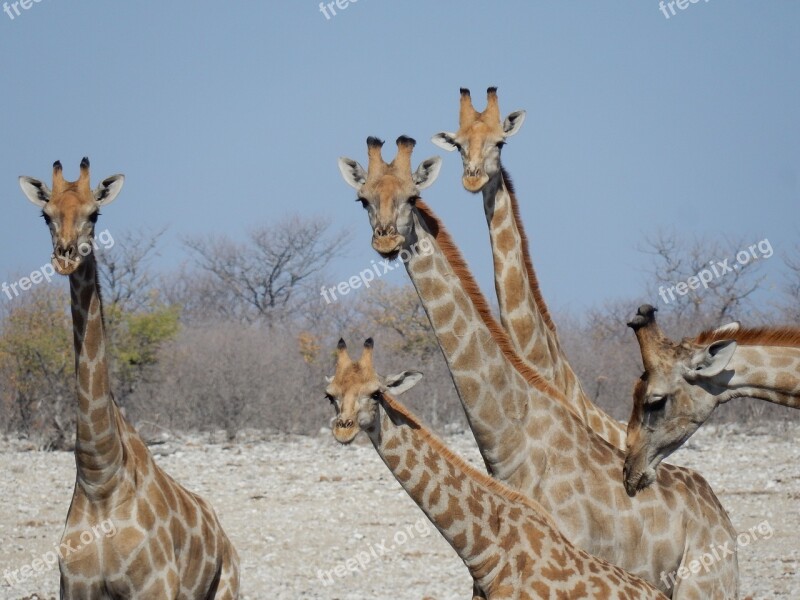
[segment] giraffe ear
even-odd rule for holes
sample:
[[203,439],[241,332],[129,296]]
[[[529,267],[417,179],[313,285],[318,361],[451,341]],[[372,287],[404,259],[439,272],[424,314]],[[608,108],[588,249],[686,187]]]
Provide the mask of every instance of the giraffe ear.
[[359,163],[351,159],[344,157],[340,157],[338,161],[339,169],[346,183],[357,190],[366,183],[367,173]]
[[503,124],[504,136],[509,137],[516,134],[521,127],[526,117],[526,113],[523,109],[519,111],[515,111],[508,115]]
[[18,181],[23,192],[30,202],[41,208],[50,200],[51,195],[51,191],[45,183],[33,178],[24,176],[20,176]]
[[696,352],[691,359],[691,370],[687,373],[692,379],[697,378],[710,378],[715,376],[722,372],[727,366],[732,358],[737,346],[736,342],[732,340],[725,340],[721,341],[717,341]]
[[405,371],[395,375],[387,376],[385,382],[386,390],[393,395],[398,396],[410,389],[422,379],[423,375],[421,372],[415,371]]
[[122,188],[124,181],[124,175],[118,174],[107,178],[100,183],[94,191],[94,196],[98,206],[104,206],[111,203],[116,197]]
[[441,167],[442,161],[440,157],[436,156],[425,160],[419,165],[412,177],[415,184],[419,190],[429,187],[437,178]]
[[432,142],[439,147],[447,151],[452,151],[457,150],[459,146],[455,140],[455,133],[441,132],[434,135],[431,139]]

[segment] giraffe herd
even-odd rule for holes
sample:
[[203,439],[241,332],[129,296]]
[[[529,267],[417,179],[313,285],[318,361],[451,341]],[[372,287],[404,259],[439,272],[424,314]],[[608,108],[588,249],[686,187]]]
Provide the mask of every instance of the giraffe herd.
[[[419,193],[435,182],[443,163],[440,157],[427,158],[412,170],[413,138],[399,136],[395,157],[387,164],[379,138],[367,138],[367,169],[350,158],[339,158],[339,169],[368,214],[373,249],[388,260],[400,256],[437,338],[485,466],[486,474],[459,457],[396,398],[422,379],[414,370],[383,378],[374,371],[372,338],[366,340],[359,360],[352,360],[342,339],[337,346],[335,370],[324,391],[336,411],[331,430],[338,443],[349,444],[363,431],[392,474],[463,561],[473,580],[473,598],[641,598],[724,599],[739,598],[736,530],[709,484],[696,472],[661,462],[697,430],[718,404],[739,397],[751,397],[800,408],[800,329],[745,329],[734,323],[675,344],[659,330],[652,306],[642,306],[630,323],[640,346],[645,372],[634,387],[632,415],[626,429],[589,400],[567,359],[537,281],[514,187],[501,162],[501,147],[523,126],[525,111],[516,111],[501,120],[496,88],[488,88],[485,111],[477,112],[467,89],[461,89],[458,131],[433,135],[434,144],[462,155],[464,189],[482,196],[493,260],[499,323],[449,232]],[[24,194],[39,208],[51,232],[53,269],[70,280],[77,393],[76,482],[61,541],[75,544],[92,524],[110,519],[118,533],[92,542],[84,552],[59,560],[61,599],[230,599],[239,597],[239,557],[209,503],[178,484],[156,464],[148,448],[114,402],[109,380],[103,312],[92,241],[100,208],[115,200],[124,182],[121,174],[106,178],[93,190],[89,183],[89,160],[82,159],[78,181],[65,181],[59,161],[53,165],[52,189],[33,177],[19,178]],[[423,245],[432,250],[423,254],[409,251]]]

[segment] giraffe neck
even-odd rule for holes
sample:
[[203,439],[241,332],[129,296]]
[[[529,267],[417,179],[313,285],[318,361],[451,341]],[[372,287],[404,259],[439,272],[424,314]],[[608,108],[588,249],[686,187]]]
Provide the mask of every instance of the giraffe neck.
[[[512,317],[524,303],[526,310],[532,310],[537,330],[519,340],[528,344],[535,337],[546,340],[557,350],[558,342],[555,332],[555,325],[540,291],[537,277],[530,258],[526,234],[520,217],[517,199],[510,187],[508,174],[502,167],[500,172],[485,185],[482,190],[485,213],[489,229],[495,268],[495,284],[501,311],[505,309],[506,317]],[[510,333],[512,340],[521,333]],[[509,266],[519,272],[509,273]]]
[[[368,434],[377,452],[397,480],[464,562],[475,580],[491,580],[496,577],[501,557],[498,551],[500,544],[499,534],[488,525],[492,517],[516,507],[517,512],[533,513],[536,522],[549,526],[527,503],[533,503],[482,473],[448,449],[444,443],[421,423],[417,417],[395,399],[385,395],[379,409],[379,426],[375,426]],[[540,558],[531,552],[529,557],[532,561]]]
[[429,318],[443,352],[470,425],[489,472],[500,480],[506,480],[527,458],[524,425],[531,403],[535,401],[566,406],[564,396],[543,379],[519,361],[506,334],[493,319],[487,302],[451,240],[428,206],[420,199],[414,212],[416,240],[419,248],[433,248],[429,253],[410,253],[406,268]]
[[521,359],[564,393],[569,405],[580,418],[602,437],[620,449],[625,449],[626,431],[622,426],[593,403],[585,393],[562,349],[550,314],[542,296],[529,252],[528,241],[519,212],[518,202],[511,186],[507,172],[501,168],[500,172],[483,187],[484,209],[488,225],[494,265],[495,286],[499,305],[501,321]]
[[794,408],[800,408],[800,348],[791,346],[761,346],[742,345],[738,346],[728,367],[734,374],[725,384],[726,393],[721,396],[723,402],[735,397],[750,397]]
[[[588,580],[596,592],[610,598],[617,589],[625,589],[626,597],[657,600],[667,598],[645,581],[572,545],[540,504],[487,476],[453,452],[406,407],[386,394],[379,407],[376,425],[367,432],[378,454],[400,484],[465,563],[481,597],[527,597],[535,589],[538,597],[551,597],[561,591],[560,597],[584,596]],[[565,571],[551,568],[557,563],[564,564],[566,559],[571,567]]]
[[95,257],[90,254],[70,277],[71,305],[74,338],[78,404],[76,447],[77,481],[89,496],[103,497],[110,493],[122,468],[123,451],[120,428],[120,416],[110,391],[104,325]]
[[[416,252],[409,252],[406,267],[440,343],[471,428],[491,476],[543,504],[570,541],[584,549],[643,576],[660,587],[671,589],[670,582],[659,582],[659,573],[672,571],[701,546],[706,547],[708,539],[735,540],[735,534],[730,521],[705,480],[691,472],[680,474],[692,482],[676,495],[666,491],[665,478],[648,493],[656,496],[629,498],[618,480],[623,467],[623,456],[584,425],[566,403],[564,396],[518,359],[505,332],[494,322],[490,308],[449,236],[423,200],[418,200],[412,214],[413,222],[406,240]],[[736,559],[719,563],[719,573],[691,583],[705,590],[718,585],[735,598],[737,577]],[[669,519],[661,512],[651,510],[653,503],[668,506]],[[616,511],[636,516],[623,524],[615,517]],[[678,477],[677,468],[668,467],[673,477]]]

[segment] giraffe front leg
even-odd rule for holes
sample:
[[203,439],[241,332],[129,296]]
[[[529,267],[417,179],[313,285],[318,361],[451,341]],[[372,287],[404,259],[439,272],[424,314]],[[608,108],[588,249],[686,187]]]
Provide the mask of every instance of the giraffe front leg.
[[240,581],[238,556],[231,547],[231,552],[226,552],[220,572],[219,586],[216,592],[213,596],[214,600],[238,600]]
[[486,600],[487,596],[483,592],[478,586],[477,582],[473,581],[473,596],[472,600]]

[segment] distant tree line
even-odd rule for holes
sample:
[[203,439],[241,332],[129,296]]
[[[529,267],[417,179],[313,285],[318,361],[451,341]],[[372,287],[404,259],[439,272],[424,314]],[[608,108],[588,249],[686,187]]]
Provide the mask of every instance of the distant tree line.
[[[323,397],[324,377],[331,374],[335,341],[342,335],[352,344],[369,335],[376,339],[379,372],[388,373],[412,368],[424,371],[427,383],[410,394],[409,402],[436,429],[465,428],[465,421],[449,373],[425,314],[411,285],[396,286],[377,281],[357,295],[331,303],[320,299],[321,278],[329,264],[343,252],[342,235],[321,218],[293,218],[253,229],[243,242],[220,236],[198,236],[182,240],[191,258],[185,266],[167,275],[157,275],[151,265],[164,232],[131,232],[118,238],[113,249],[98,254],[115,398],[135,425],[148,431],[221,431],[231,441],[244,431],[313,433],[328,424],[333,412]],[[739,318],[745,324],[800,323],[800,245],[778,257],[785,280],[776,288],[765,289],[764,255],[690,290],[697,274],[714,260],[734,256],[750,240],[734,239],[721,243],[664,233],[642,244],[651,265],[640,297],[613,300],[579,315],[556,312],[559,336],[588,394],[615,418],[628,419],[633,382],[642,369],[637,344],[625,324],[640,303],[658,304],[661,325],[674,339]],[[0,425],[7,435],[25,436],[42,448],[64,449],[73,446],[75,423],[74,360],[68,286],[64,278],[37,287],[0,307]],[[743,401],[716,413],[718,419],[795,418],[794,413]],[[659,289],[679,282],[689,282],[666,303]]]

